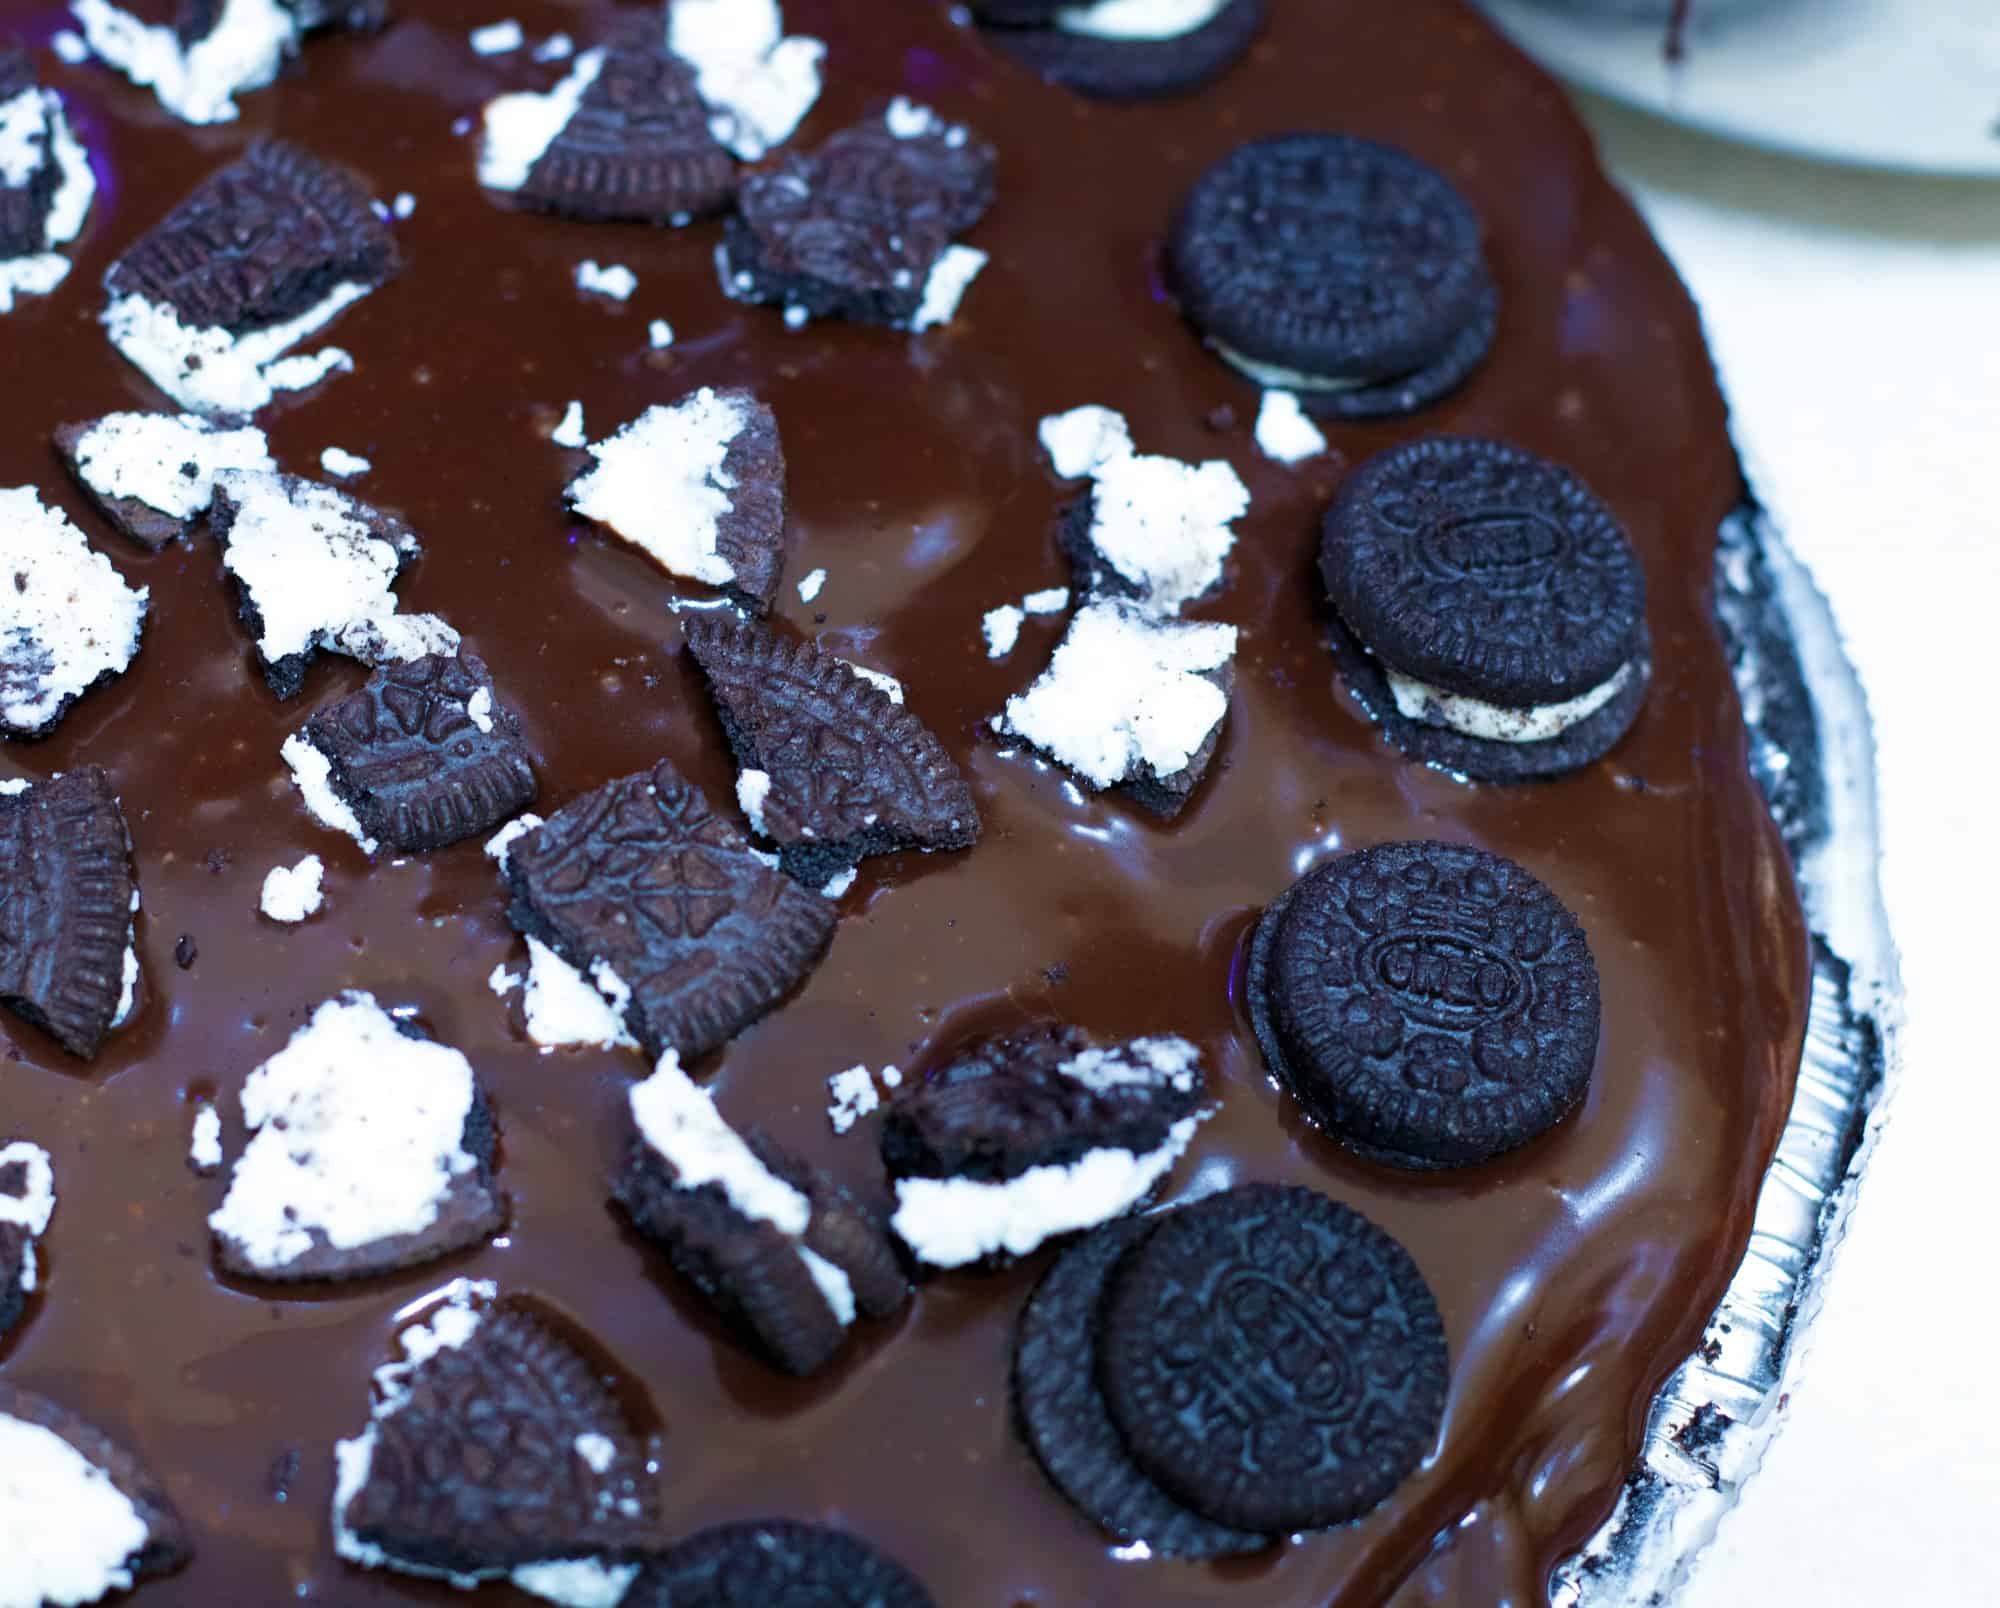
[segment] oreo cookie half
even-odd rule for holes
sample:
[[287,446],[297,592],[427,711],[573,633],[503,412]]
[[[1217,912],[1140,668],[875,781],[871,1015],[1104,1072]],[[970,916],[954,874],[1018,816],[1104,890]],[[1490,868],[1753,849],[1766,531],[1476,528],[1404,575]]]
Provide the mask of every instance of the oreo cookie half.
[[[236,119],[235,95],[270,85],[297,48],[303,19],[290,7],[265,0],[178,0],[172,27],[149,22],[109,0],[75,0],[71,8],[93,56],[121,72],[136,85],[151,89],[163,108],[185,122],[202,126]],[[155,16],[163,7],[147,7]]]
[[902,1565],[856,1537],[835,1529],[782,1518],[725,1524],[701,1532],[645,1564],[623,1600],[622,1608],[772,1608],[795,1604],[800,1608],[936,1608],[931,1595]]
[[129,839],[119,803],[103,770],[89,765],[24,789],[0,789],[0,1004],[49,1033],[70,1055],[92,1059],[108,1033],[130,1012],[138,971],[131,935],[136,885],[132,871]]
[[71,264],[60,250],[79,235],[95,194],[95,179],[87,156],[70,127],[60,95],[38,86],[32,59],[22,47],[0,39],[0,195],[0,315],[11,311],[17,296],[49,294],[66,279]]
[[1499,442],[1433,437],[1390,449],[1367,461],[1344,482],[1325,519],[1319,567],[1338,619],[1330,633],[1332,649],[1364,704],[1411,757],[1482,780],[1504,781],[1553,774],[1592,762],[1616,744],[1637,717],[1651,678],[1643,570],[1619,521],[1579,478],[1559,466]]
[[0,566],[13,582],[0,590],[0,738],[27,739],[48,736],[73,703],[92,688],[124,672],[138,652],[149,605],[149,588],[131,588],[107,558],[93,550],[60,509],[45,506],[33,487],[0,489]]
[[354,1279],[416,1266],[484,1241],[504,1223],[508,1202],[495,1181],[496,1134],[486,1093],[467,1058],[451,1047],[419,1036],[361,991],[321,1003],[281,1050],[250,1073],[240,1094],[243,1115],[252,1137],[235,1164],[226,1198],[209,1218],[218,1264],[240,1277],[281,1282]]
[[809,887],[820,888],[867,856],[913,849],[940,851],[968,848],[977,841],[981,822],[970,790],[943,746],[919,720],[846,663],[762,624],[713,616],[688,621],[688,651],[701,667],[739,769],[738,794],[757,831],[777,842],[784,869]]
[[1023,1438],[1052,1484],[1080,1513],[1124,1543],[1143,1543],[1153,1557],[1200,1560],[1259,1550],[1271,1544],[1270,1536],[1217,1524],[1183,1507],[1144,1474],[1133,1461],[1104,1404],[1095,1379],[1099,1308],[1106,1278],[1118,1258],[1156,1225],[1145,1219],[1108,1224],[1073,1244],[1051,1265],[1030,1296],[1019,1321],[1012,1372],[1013,1400]]
[[546,94],[524,93],[501,96],[485,108],[480,173],[482,183],[545,211],[584,221],[623,221],[681,225],[725,207],[736,189],[736,162],[710,130],[710,112],[697,91],[695,69],[667,50],[667,31],[655,9],[614,18],[602,44],[579,55],[564,81]]
[[974,7],[983,22],[1015,25],[987,27],[986,38],[1045,80],[1092,97],[1115,100],[1154,99],[1188,93],[1219,78],[1248,52],[1264,22],[1268,0],[1095,0],[1051,7],[1002,0]]
[[738,213],[729,218],[716,261],[724,292],[738,301],[783,305],[789,323],[830,316],[918,331],[950,320],[966,287],[985,264],[985,254],[951,242],[984,214],[994,197],[994,149],[964,126],[949,124],[928,109],[899,98],[881,115],[838,132],[812,153],[785,155],[743,179]]
[[1217,1523],[1270,1534],[1325,1527],[1359,1517],[1387,1497],[1420,1462],[1436,1435],[1448,1388],[1450,1362],[1432,1291],[1404,1248],[1361,1215],[1307,1188],[1250,1183],[1166,1215],[1117,1259],[1107,1279],[1100,1314],[1097,1378],[1110,1416],[1137,1465],[1179,1502]]
[[1247,977],[1248,1006],[1257,1038],[1273,1071],[1315,1121],[1362,1152],[1391,1165],[1421,1169],[1473,1164],[1524,1144],[1566,1117],[1584,1099],[1596,1056],[1600,1015],[1599,977],[1583,928],[1552,892],[1519,865],[1481,850],[1435,841],[1381,844],[1339,856],[1301,878],[1265,910],[1252,940]]
[[981,1040],[932,1073],[890,1108],[882,1126],[881,1151],[898,1200],[891,1228],[921,1261],[935,1267],[959,1267],[995,1256],[1024,1256],[1047,1240],[1097,1225],[1141,1206],[1189,1145],[1205,1116],[1203,1067],[1196,1047],[1177,1037],[1151,1037],[1103,1049],[1075,1028],[1049,1024],[1028,1031]]
[[335,1544],[338,1555],[361,1566],[443,1577],[462,1589],[505,1575],[530,1587],[554,1566],[581,1567],[615,1580],[628,1579],[635,1559],[658,1541],[658,1494],[645,1443],[598,1367],[524,1306],[496,1300],[493,1286],[457,1282],[443,1305],[399,1336],[402,1358],[375,1371],[371,1422],[359,1435],[336,1444]]
[[326,759],[329,789],[347,806],[363,835],[407,852],[428,852],[490,830],[534,801],[538,787],[517,717],[495,699],[493,681],[483,661],[472,655],[430,655],[379,669],[362,689],[309,718],[302,737]]
[[1060,764],[1090,791],[1117,789],[1161,817],[1171,819],[1187,805],[1214,757],[1229,704],[1237,633],[1234,626],[1156,617],[1136,602],[1113,599],[1089,603],[1074,615],[1048,666],[1024,692],[1012,697],[992,725],[1001,738],[1016,737]]
[[109,415],[92,423],[63,425],[53,434],[55,449],[78,484],[118,532],[143,547],[156,550],[188,534],[213,504],[217,476],[224,470],[276,474],[264,432],[254,427],[228,428],[196,415],[130,412]]
[[509,845],[504,864],[511,924],[593,978],[652,1057],[672,1049],[688,1060],[717,1047],[774,1006],[814,968],[836,923],[832,905],[765,862],[666,761],[650,770],[615,780],[575,800]]
[[1185,314],[1223,358],[1262,385],[1292,391],[1309,410],[1343,418],[1411,412],[1451,391],[1481,363],[1498,329],[1498,294],[1483,257],[1479,216],[1445,177],[1404,151],[1345,134],[1292,134],[1251,141],[1220,161],[1197,181],[1174,222],[1167,254],[1167,275]]
[[90,1425],[48,1400],[0,1381],[0,1511],[9,1514],[6,1581],[20,1592],[11,1599],[28,1604],[93,1602],[147,1577],[169,1574],[185,1565],[192,1553],[185,1526],[161,1484],[137,1458]]
[[252,636],[268,684],[280,699],[300,693],[307,667],[318,652],[337,652],[374,666],[457,651],[459,633],[436,615],[400,613],[391,586],[401,570],[421,553],[418,539],[401,520],[334,489],[296,476],[225,470],[217,475],[210,525],[239,598],[239,613]]
[[571,483],[566,497],[580,514],[610,529],[671,573],[719,587],[753,613],[766,614],[776,596],[783,569],[786,466],[773,412],[747,390],[703,388],[668,406],[657,404],[605,440],[588,446],[596,465]]
[[182,407],[203,414],[249,415],[269,402],[276,391],[307,387],[350,361],[335,347],[306,358],[285,355],[400,270],[401,256],[392,233],[371,207],[369,189],[358,176],[286,141],[259,140],[240,160],[212,175],[118,259],[104,278],[110,300],[101,319],[114,346]]
[[53,1173],[48,1152],[27,1141],[17,1140],[0,1145],[0,1338],[20,1319],[28,1297],[39,1287],[40,1279],[35,1243],[47,1230],[56,1202]]
[[888,1239],[871,1215],[830,1179],[756,1135],[746,1140],[719,1115],[708,1092],[691,1083],[670,1052],[629,1097],[635,1134],[613,1195],[641,1233],[664,1249],[670,1261],[764,1357],[790,1374],[808,1375],[834,1359],[857,1315],[885,1317],[906,1303],[910,1290]]

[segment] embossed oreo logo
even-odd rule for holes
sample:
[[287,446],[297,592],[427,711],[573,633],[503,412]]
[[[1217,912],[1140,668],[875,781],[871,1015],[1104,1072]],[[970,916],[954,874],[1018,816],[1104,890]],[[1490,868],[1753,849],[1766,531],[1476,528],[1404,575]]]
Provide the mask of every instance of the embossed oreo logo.
[[1409,1018],[1439,1026],[1463,1029],[1508,1017],[1527,1006],[1533,985],[1525,968],[1512,957],[1457,934],[1405,930],[1382,935],[1368,945],[1362,955],[1362,973],[1395,1000]]
[[1417,545],[1425,568],[1443,578],[1475,581],[1488,591],[1505,595],[1541,591],[1550,572],[1568,558],[1572,539],[1565,527],[1542,512],[1526,509],[1487,509],[1449,516],[1423,529]]

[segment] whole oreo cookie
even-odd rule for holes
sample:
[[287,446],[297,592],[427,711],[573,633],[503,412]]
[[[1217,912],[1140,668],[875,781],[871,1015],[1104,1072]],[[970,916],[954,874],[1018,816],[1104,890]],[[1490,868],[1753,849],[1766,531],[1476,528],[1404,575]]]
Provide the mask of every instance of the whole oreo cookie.
[[1482,254],[1480,218],[1446,177],[1404,151],[1349,135],[1300,133],[1256,140],[1238,148],[1199,178],[1176,219],[1167,253],[1168,277],[1186,315],[1225,359],[1261,384],[1292,390],[1313,411],[1344,418],[1412,412],[1454,389],[1483,359],[1498,329],[1498,294]]
[[1197,1560],[1258,1550],[1270,1543],[1270,1536],[1213,1523],[1178,1503],[1137,1468],[1108,1414],[1095,1381],[1097,1316],[1106,1277],[1122,1253],[1153,1229],[1153,1221],[1141,1219],[1110,1223],[1073,1245],[1053,1264],[1028,1299],[1018,1326],[1012,1378],[1017,1419],[1032,1453],[1058,1491],[1093,1522],[1126,1543],[1143,1542],[1156,1557]]
[[936,1608],[931,1595],[903,1566],[854,1536],[830,1528],[782,1518],[720,1525],[697,1534],[646,1564],[623,1597],[623,1608],[833,1608]]
[[1331,643],[1356,692],[1406,752],[1481,779],[1504,780],[1551,773],[1590,762],[1615,745],[1637,716],[1651,676],[1643,570],[1619,521],[1577,476],[1557,465],[1499,442],[1434,437],[1397,446],[1369,460],[1344,483],[1325,519],[1319,567],[1338,620]]
[[1355,1147],[1395,1166],[1430,1168],[1476,1163],[1525,1143],[1567,1116],[1584,1098],[1595,1058],[1600,1018],[1599,976],[1583,928],[1552,892],[1519,865],[1481,850],[1436,841],[1382,844],[1340,856],[1308,873],[1267,908],[1252,939],[1248,973],[1249,1010],[1258,1039],[1275,1074],[1314,1119]]
[[1189,92],[1218,79],[1248,51],[1264,21],[1268,0],[1098,0],[1094,3],[1052,6],[1002,0],[975,8],[982,22],[1016,25],[988,27],[987,38],[1045,80],[1096,98],[1123,100],[1162,98]]
[[1118,1258],[1109,1275],[1100,1312],[1098,1379],[1111,1418],[1140,1467],[1178,1500],[1216,1522],[1272,1534],[1339,1524],[1373,1509],[1415,1468],[1435,1436],[1448,1388],[1449,1362],[1435,1298],[1402,1245],[1357,1213],[1304,1187],[1251,1183],[1168,1215]]

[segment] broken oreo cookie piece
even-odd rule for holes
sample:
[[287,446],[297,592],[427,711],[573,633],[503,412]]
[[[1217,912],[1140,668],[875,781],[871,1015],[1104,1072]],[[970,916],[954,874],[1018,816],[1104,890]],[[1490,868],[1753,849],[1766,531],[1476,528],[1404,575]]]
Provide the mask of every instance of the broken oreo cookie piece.
[[0,790],[0,1003],[50,1034],[67,1052],[86,1060],[95,1056],[106,1035],[130,1013],[138,970],[131,939],[135,891],[128,834],[119,803],[103,770],[87,766],[24,789]]
[[1089,472],[1092,487],[1064,513],[1059,543],[1074,567],[1079,588],[1090,596],[1131,598],[1152,614],[1171,614],[1213,590],[1222,580],[1224,563],[1236,540],[1231,524],[1249,511],[1250,494],[1231,465],[1220,459],[1193,465],[1170,457],[1117,451],[1109,440],[1099,442]]
[[1636,720],[1651,678],[1643,569],[1619,521],[1578,477],[1558,465],[1499,442],[1431,437],[1390,449],[1369,460],[1345,480],[1324,522],[1319,568],[1337,616],[1329,641],[1356,694],[1397,745],[1414,758],[1479,780],[1510,781],[1560,773],[1590,763],[1614,746]]
[[71,263],[60,251],[79,235],[95,194],[95,178],[87,156],[70,126],[60,94],[39,87],[31,58],[21,47],[0,39],[0,315],[9,312],[20,295],[47,295],[66,279]]
[[986,262],[984,254],[951,241],[979,220],[994,198],[996,156],[991,146],[962,126],[947,124],[928,109],[898,98],[884,114],[838,132],[811,154],[785,156],[745,178],[716,260],[724,292],[738,301],[783,305],[789,322],[832,316],[918,331],[949,321],[965,288]]
[[1074,1028],[1050,1025],[981,1041],[929,1076],[888,1109],[880,1145],[898,1200],[891,1228],[921,1261],[936,1267],[959,1267],[998,1255],[1022,1256],[1052,1238],[1095,1226],[1139,1207],[1187,1148],[1204,1117],[1204,1072],[1196,1048],[1178,1037],[1141,1038],[1106,1050]]
[[857,1314],[883,1317],[903,1306],[909,1292],[892,1247],[878,1224],[828,1178],[764,1141],[744,1139],[719,1115],[708,1092],[692,1083],[669,1051],[650,1078],[631,1089],[630,1106],[635,1134],[613,1195],[641,1233],[664,1249],[670,1261],[771,1362],[795,1376],[811,1374],[837,1355]]
[[1363,1153],[1393,1165],[1418,1169],[1468,1165],[1516,1148],[1558,1123],[1583,1101],[1596,1059],[1600,1017],[1599,976],[1584,930],[1555,894],[1522,867],[1482,850],[1437,842],[1402,842],[1348,852],[1315,868],[1267,907],[1252,937],[1246,987],[1249,1012],[1268,1064],[1313,1120]]
[[645,1564],[623,1600],[622,1608],[769,1608],[796,1604],[800,1608],[936,1608],[931,1595],[900,1563],[845,1531],[786,1519],[726,1523],[698,1533]]
[[767,864],[668,762],[610,782],[572,802],[509,846],[503,869],[511,896],[508,919],[524,935],[539,939],[619,1002],[624,1020],[651,1057],[672,1049],[689,1060],[717,1047],[772,1008],[812,971],[830,940],[835,920],[832,904]]
[[619,16],[602,44],[579,55],[565,79],[547,94],[523,93],[500,96],[485,108],[480,182],[548,212],[580,220],[683,224],[726,207],[736,188],[736,162],[710,131],[710,111],[697,92],[695,69],[667,50],[667,35],[656,9]]
[[47,736],[76,701],[94,687],[124,672],[137,654],[148,611],[149,588],[131,588],[107,558],[94,550],[61,510],[44,505],[34,487],[0,489],[0,570],[11,576],[12,586],[0,587],[0,738],[29,739]]
[[400,270],[401,256],[392,233],[371,207],[369,191],[357,176],[285,141],[259,140],[241,159],[213,174],[121,256],[104,278],[110,300],[101,319],[113,344],[182,408],[206,414],[252,415],[280,389],[303,389],[350,360],[335,347],[306,358],[285,355]]
[[747,390],[702,388],[670,406],[655,405],[607,439],[588,446],[597,465],[573,481],[565,495],[576,510],[638,548],[668,572],[719,587],[753,613],[767,613],[779,588],[784,558],[785,462],[774,414]]
[[1156,1225],[1145,1218],[1109,1223],[1074,1243],[1051,1265],[1030,1296],[1019,1321],[1011,1376],[1017,1421],[1032,1453],[1055,1488],[1091,1521],[1126,1544],[1142,1543],[1151,1557],[1202,1560],[1259,1550],[1273,1543],[1270,1536],[1214,1523],[1182,1506],[1145,1475],[1133,1461],[1107,1411],[1096,1382],[1098,1314],[1106,1278],[1121,1254]]
[[716,138],[743,162],[756,162],[789,137],[816,102],[821,88],[821,64],[826,48],[822,41],[808,36],[783,34],[783,16],[776,0],[668,0],[668,49],[695,68],[699,92],[711,110],[710,128]]
[[1167,255],[1168,278],[1185,314],[1224,359],[1263,386],[1295,392],[1307,410],[1345,418],[1410,412],[1450,392],[1483,361],[1498,327],[1498,294],[1483,255],[1480,217],[1444,176],[1404,151],[1345,134],[1293,134],[1250,141],[1198,179],[1173,225]]
[[1233,626],[1156,618],[1133,602],[1100,599],[1076,612],[1049,665],[1024,693],[1014,695],[992,725],[999,736],[1019,738],[1058,763],[1092,791],[1117,789],[1160,817],[1171,819],[1186,806],[1214,758],[1229,700],[1237,633]]
[[191,1549],[185,1526],[161,1483],[131,1454],[100,1431],[49,1400],[0,1381],[0,1514],[6,1515],[5,1581],[15,1593],[8,1599],[29,1605],[90,1603],[145,1578],[173,1573],[189,1560]]
[[47,1230],[56,1201],[52,1168],[48,1153],[39,1146],[21,1139],[0,1144],[0,1338],[19,1321],[29,1296],[40,1286],[36,1242]]
[[194,414],[128,412],[109,415],[92,423],[63,425],[54,434],[54,446],[75,480],[115,529],[138,545],[156,550],[186,535],[212,505],[217,475],[224,470],[277,473],[263,432],[253,427],[229,428]]
[[483,661],[471,655],[430,655],[379,668],[362,689],[308,719],[301,735],[328,760],[327,786],[348,808],[364,836],[406,852],[428,852],[488,831],[534,802],[538,787],[517,717],[495,700],[493,681]]
[[1371,1510],[1414,1470],[1436,1437],[1450,1378],[1442,1323],[1426,1280],[1401,1245],[1358,1213],[1307,1188],[1250,1183],[1166,1214],[1116,1260],[1107,1279],[1100,1312],[1097,1378],[1112,1421],[1137,1465],[1177,1501],[1219,1524],[1276,1535],[1340,1524]]
[[463,1590],[503,1576],[529,1588],[556,1564],[594,1564],[615,1578],[628,1578],[636,1557],[657,1545],[660,1514],[646,1445],[599,1367],[520,1302],[496,1301],[494,1287],[457,1281],[443,1304],[399,1336],[402,1358],[375,1371],[371,1423],[357,1436],[337,1443],[333,1513],[336,1553],[357,1565],[442,1577]]
[[1219,78],[1248,52],[1262,26],[1268,0],[1088,0],[1052,7],[1010,2],[975,6],[990,42],[1047,81],[1095,98],[1114,100],[1156,99],[1188,93]]
[[976,805],[957,767],[932,733],[888,694],[842,661],[762,624],[713,616],[688,621],[687,647],[704,674],[739,770],[738,795],[758,832],[776,841],[785,870],[809,887],[821,887],[865,857],[913,848],[931,851],[964,849],[976,842],[981,828]]
[[181,0],[172,26],[148,22],[108,0],[72,0],[70,8],[83,30],[91,54],[126,75],[135,85],[151,88],[164,109],[187,123],[202,125],[234,121],[239,115],[234,96],[270,85],[298,45],[301,22],[279,0]]
[[238,1277],[283,1282],[356,1279],[416,1266],[488,1239],[505,1220],[507,1203],[494,1178],[497,1135],[486,1093],[464,1054],[404,1027],[365,992],[353,991],[322,1003],[279,1052],[248,1074],[240,1097],[250,1141],[233,1168],[228,1194],[209,1220],[219,1265]]
[[401,569],[421,552],[417,538],[400,520],[339,491],[296,476],[227,470],[218,473],[210,526],[223,552],[223,565],[237,587],[243,621],[253,637],[267,683],[281,699],[299,694],[310,659],[318,652],[337,652],[375,666],[457,651],[459,633],[435,615],[399,613],[391,586]]

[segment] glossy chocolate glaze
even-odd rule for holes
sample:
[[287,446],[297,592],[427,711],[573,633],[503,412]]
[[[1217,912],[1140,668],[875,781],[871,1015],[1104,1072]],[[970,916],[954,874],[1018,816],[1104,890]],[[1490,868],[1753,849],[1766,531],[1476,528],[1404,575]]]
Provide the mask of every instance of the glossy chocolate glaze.
[[[341,1566],[330,1550],[331,1443],[358,1427],[399,1313],[457,1273],[536,1293],[595,1336],[657,1418],[668,1539],[724,1518],[775,1512],[848,1524],[909,1562],[948,1608],[1107,1604],[1538,1603],[1551,1567],[1610,1512],[1655,1385],[1691,1348],[1746,1244],[1751,1204],[1790,1098],[1803,1018],[1807,941],[1788,869],[1746,767],[1744,727],[1708,609],[1713,537],[1742,489],[1694,308],[1552,85],[1453,0],[1281,0],[1256,56],[1203,97],[1151,107],[1103,107],[1040,88],[926,4],[787,0],[790,26],[829,40],[828,91],[803,134],[811,141],[904,91],[974,124],[1001,150],[1000,199],[969,239],[994,255],[954,325],[919,338],[832,323],[788,333],[776,311],[727,303],[709,265],[717,228],[586,227],[508,210],[474,183],[475,141],[452,130],[501,88],[546,85],[561,69],[470,53],[466,31],[503,13],[587,38],[608,5],[428,0],[381,38],[315,43],[280,87],[244,98],[240,124],[190,131],[102,69],[43,68],[66,93],[105,180],[69,283],[0,324],[7,397],[0,484],[39,484],[154,598],[135,669],[75,708],[52,741],[0,755],[10,772],[105,764],[122,792],[140,867],[145,998],[136,1022],[90,1067],[8,1019],[0,1125],[50,1148],[59,1191],[42,1294],[0,1356],[7,1379],[81,1409],[152,1460],[188,1519],[198,1556],[187,1573],[141,1589],[148,1608],[299,1599],[348,1605],[461,1600],[451,1590]],[[1041,1265],[939,1279],[817,1381],[786,1381],[724,1336],[605,1206],[632,1053],[536,1054],[485,980],[522,956],[479,844],[377,864],[308,821],[277,757],[281,739],[363,673],[325,660],[288,706],[265,690],[206,536],[150,557],[116,538],[64,478],[46,438],[60,422],[161,401],[101,338],[97,280],[118,251],[253,134],[293,134],[417,200],[405,274],[333,327],[360,367],[264,415],[281,463],[310,474],[329,443],[375,460],[356,490],[401,512],[430,544],[401,594],[457,623],[526,724],[549,806],[666,754],[726,804],[732,772],[671,607],[689,588],[564,516],[559,491],[583,461],[545,438],[567,400],[581,399],[594,436],[698,384],[750,384],[777,410],[790,463],[790,561],[779,613],[838,652],[896,674],[974,782],[987,832],[971,853],[866,864],[825,962],[788,1005],[700,1067],[732,1118],[751,1118],[880,1200],[875,1118],[834,1137],[824,1079],[851,1064],[921,1066],[973,1031],[1052,1011],[1107,1036],[1175,1030],[1204,1046],[1224,1108],[1172,1179],[1177,1192],[1257,1177],[1305,1182],[1355,1205],[1403,1239],[1439,1293],[1455,1371],[1446,1422],[1422,1470],[1364,1522],[1221,1567],[1123,1560],[1043,1482],[1009,1423],[1012,1320]],[[1310,1131],[1268,1081],[1234,992],[1254,911],[1329,851],[1414,834],[1477,843],[1522,861],[1580,913],[1604,977],[1602,1057],[1586,1108],[1542,1141],[1484,1168],[1410,1178],[1352,1159]],[[1316,520],[1346,464],[1413,431],[1492,433],[1575,466],[1626,521],[1649,573],[1657,682],[1635,730],[1607,761],[1551,785],[1472,789],[1403,762],[1359,716],[1334,677],[1316,625]],[[1202,166],[1250,135],[1334,125],[1404,145],[1450,172],[1486,215],[1506,312],[1496,354],[1457,396],[1410,421],[1331,428],[1338,455],[1287,470],[1253,450],[1254,390],[1204,353],[1159,291],[1156,254],[1173,203]],[[995,748],[982,723],[1044,663],[1060,622],[1031,617],[1010,659],[984,658],[981,613],[1064,579],[1052,519],[1067,497],[1033,442],[1040,416],[1087,401],[1123,408],[1142,450],[1232,460],[1255,494],[1224,591],[1192,612],[1245,628],[1227,740],[1197,803],[1171,828]],[[212,1272],[203,1219],[225,1187],[186,1168],[193,1095],[222,1092],[228,1154],[244,1141],[234,1091],[323,997],[357,985],[404,1004],[474,1060],[496,1100],[514,1220],[504,1240],[442,1266],[309,1298],[229,1284]],[[310,851],[327,860],[327,909],[293,930],[256,914],[263,874]],[[640,292],[624,307],[578,294],[571,272],[586,256],[635,268]],[[792,584],[819,565],[830,578],[809,607]],[[645,323],[665,317],[677,344],[650,354]]]

